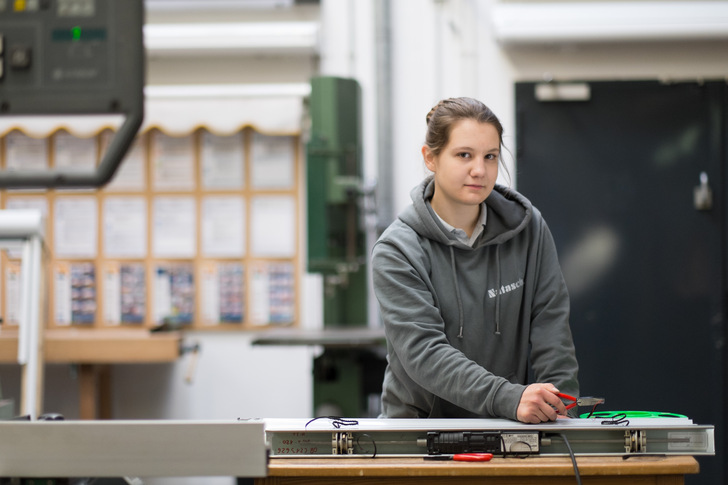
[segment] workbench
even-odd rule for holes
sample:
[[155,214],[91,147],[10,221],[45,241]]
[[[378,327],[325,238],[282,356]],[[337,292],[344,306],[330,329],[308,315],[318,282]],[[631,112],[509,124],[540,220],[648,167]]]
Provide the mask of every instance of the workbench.
[[[450,484],[471,485],[485,483],[489,485],[527,484],[555,485],[576,483],[572,461],[567,455],[515,457],[496,457],[486,462],[432,461],[421,455],[355,456],[345,455],[314,457],[270,456],[264,433],[271,420],[240,419],[235,421],[156,420],[0,421],[0,477],[139,477],[224,476],[254,479],[256,485],[375,485],[423,485]],[[581,478],[586,485],[683,485],[685,475],[699,473],[699,464],[692,455],[661,455],[657,454],[591,455],[576,456]]]
[[[49,329],[44,331],[43,342],[43,363],[65,363],[78,365],[79,377],[79,414],[81,419],[111,419],[111,399],[110,364],[164,363],[173,362],[180,357],[182,337],[179,332],[152,333],[143,329],[115,329],[103,330],[69,329]],[[17,363],[18,334],[17,330],[3,328],[0,332],[0,364],[8,364]]]
[[[477,484],[500,485],[513,484],[572,485],[576,483],[573,466],[569,457],[543,457],[534,456],[526,458],[494,458],[489,462],[476,463],[443,461],[427,461],[420,457],[344,458],[272,458],[269,463],[268,477],[255,479],[255,485],[308,485],[312,484],[361,485],[425,485],[446,484],[471,485]],[[679,485],[684,483],[684,475],[699,473],[699,465],[692,456],[631,456],[626,459],[616,456],[578,456],[577,461],[582,480],[587,484],[612,485],[624,484]]]

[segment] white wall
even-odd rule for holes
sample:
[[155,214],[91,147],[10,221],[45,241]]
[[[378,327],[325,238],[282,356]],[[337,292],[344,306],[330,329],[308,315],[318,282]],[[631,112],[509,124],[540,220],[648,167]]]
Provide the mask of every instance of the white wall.
[[113,373],[114,385],[114,416],[128,419],[228,419],[264,417],[309,417],[312,397],[310,382],[312,356],[308,348],[251,346],[251,335],[240,335],[236,333],[203,332],[188,336],[187,342],[199,342],[202,348],[196,363],[192,355],[187,355],[175,364],[159,366],[138,365],[116,366]]
[[478,98],[491,107],[504,123],[508,122],[511,106],[506,100],[512,96],[512,82],[498,64],[499,47],[488,34],[488,12],[484,2],[472,0],[433,1],[408,0],[394,0],[392,4],[393,44],[392,49],[393,61],[394,141],[395,215],[411,202],[409,191],[427,174],[420,152],[426,129],[425,116],[439,100],[450,97],[467,96]]

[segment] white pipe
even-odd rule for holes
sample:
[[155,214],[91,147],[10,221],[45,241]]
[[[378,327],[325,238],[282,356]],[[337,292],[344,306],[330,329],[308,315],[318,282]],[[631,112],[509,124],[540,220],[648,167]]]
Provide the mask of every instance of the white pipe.
[[[42,404],[43,361],[41,354],[41,331],[39,315],[40,291],[40,263],[41,245],[39,236],[31,236],[24,245],[22,267],[23,294],[21,298],[24,307],[21,314],[25,316],[25,320],[20,323],[27,329],[25,333],[26,339],[24,343],[26,360],[23,372],[22,396],[21,403],[22,407],[21,414],[30,416],[32,420],[36,419],[41,412]],[[22,344],[19,340],[19,354]]]

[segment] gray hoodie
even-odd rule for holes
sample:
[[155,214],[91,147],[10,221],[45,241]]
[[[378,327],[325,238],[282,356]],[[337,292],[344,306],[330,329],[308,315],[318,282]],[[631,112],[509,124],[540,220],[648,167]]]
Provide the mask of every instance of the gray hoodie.
[[411,191],[413,204],[407,207],[382,235],[374,246],[372,260],[374,289],[379,303],[387,337],[388,363],[383,384],[382,417],[400,418],[455,417],[516,418],[517,407],[526,385],[531,382],[551,382],[562,392],[578,396],[577,363],[569,323],[569,299],[551,234],[539,212],[525,197],[513,190],[497,185],[485,202],[488,213],[484,231],[471,247],[459,241],[443,227],[428,202],[434,192],[434,181],[429,177]]

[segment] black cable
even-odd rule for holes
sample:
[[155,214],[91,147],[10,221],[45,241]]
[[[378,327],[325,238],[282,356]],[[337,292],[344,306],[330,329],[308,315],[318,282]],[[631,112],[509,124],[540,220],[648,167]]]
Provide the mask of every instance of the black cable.
[[559,433],[559,435],[563,440],[568,450],[573,466],[577,484],[582,485],[582,483],[575,455],[571,446],[567,438],[564,433]]
[[374,451],[371,457],[371,458],[375,458],[377,455],[377,448],[376,441],[368,434],[364,433],[356,438],[356,443],[364,452],[368,451],[364,449],[359,442],[361,437],[365,437],[369,438],[369,439],[373,445],[374,449]]
[[[533,447],[528,443],[524,441],[518,441],[513,443],[514,444],[522,444],[527,446],[528,448],[528,452],[524,451],[520,453],[518,452],[512,452],[514,457],[517,458],[524,459],[531,455],[532,450],[533,452]],[[510,447],[513,448],[513,445]]]
[[592,407],[592,408],[588,416],[587,415],[587,419],[591,418],[594,413],[596,409],[599,405],[599,402]]
[[627,413],[618,413],[611,416],[611,419],[602,421],[601,424],[604,425],[620,425],[629,426],[630,422],[627,418]]
[[338,429],[342,426],[350,426],[359,424],[357,420],[350,419],[346,419],[341,417],[335,416],[319,416],[321,417],[316,417],[308,421],[305,425],[306,427],[311,423],[319,419],[328,419],[332,420],[332,425]]

